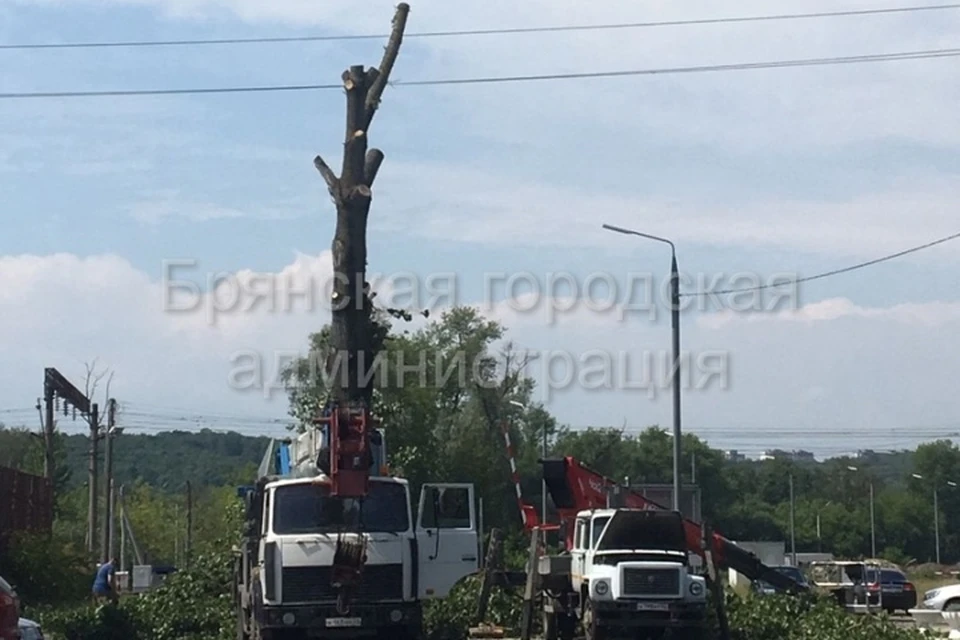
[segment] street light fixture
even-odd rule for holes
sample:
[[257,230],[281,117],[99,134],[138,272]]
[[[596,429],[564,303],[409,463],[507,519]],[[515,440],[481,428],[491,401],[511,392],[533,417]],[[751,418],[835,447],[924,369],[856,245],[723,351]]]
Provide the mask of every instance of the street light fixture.
[[680,502],[681,416],[681,383],[679,307],[679,275],[675,244],[668,239],[661,237],[603,223],[603,229],[627,235],[633,235],[670,245],[671,253],[671,314],[673,369],[672,387],[673,393],[673,510],[680,512]]
[[[934,480],[934,488],[933,492],[935,540],[936,563],[940,565],[940,546],[939,523],[938,490],[936,482]],[[958,486],[956,482],[950,481],[946,481],[946,485],[952,488],[956,488]],[[913,472],[912,477],[922,480],[924,476]]]
[[[870,478],[869,485],[869,501],[870,515],[871,537],[871,558],[877,558],[876,547],[875,504],[874,485],[873,480]],[[860,470],[855,466],[847,466],[847,469],[853,472],[857,472]]]
[[[547,513],[547,487],[545,477],[542,481],[541,523],[542,525],[546,525]],[[547,426],[545,421],[542,428],[542,447],[541,458],[546,460],[547,452]],[[516,400],[510,400],[508,403],[526,412],[528,409],[526,405]],[[544,541],[546,538],[546,534],[544,531]]]

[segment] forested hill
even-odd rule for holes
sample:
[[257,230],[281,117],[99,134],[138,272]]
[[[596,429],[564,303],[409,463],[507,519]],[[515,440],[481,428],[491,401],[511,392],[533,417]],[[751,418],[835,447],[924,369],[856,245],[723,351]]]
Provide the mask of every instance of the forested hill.
[[[124,433],[114,440],[114,474],[117,484],[129,484],[138,480],[162,490],[179,491],[188,480],[196,487],[251,483],[254,479],[253,475],[265,452],[269,439],[265,437],[251,437],[232,432],[227,433],[205,430],[197,432],[174,431],[148,435]],[[0,464],[37,472],[43,469],[39,438],[22,430],[0,429]],[[85,435],[67,435],[62,437],[63,449],[62,462],[70,472],[67,486],[71,488],[84,484],[88,474],[89,440]]]

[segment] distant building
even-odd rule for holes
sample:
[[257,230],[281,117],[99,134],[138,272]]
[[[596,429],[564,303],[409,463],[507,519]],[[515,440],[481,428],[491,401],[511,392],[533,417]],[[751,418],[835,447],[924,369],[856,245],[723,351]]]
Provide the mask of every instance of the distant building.
[[811,452],[803,450],[786,451],[778,449],[765,451],[760,457],[761,461],[778,459],[783,460],[790,460],[800,462],[811,462],[815,461],[815,455]]
[[728,450],[724,452],[725,460],[732,462],[742,462],[747,459],[746,455],[740,453],[736,450]]

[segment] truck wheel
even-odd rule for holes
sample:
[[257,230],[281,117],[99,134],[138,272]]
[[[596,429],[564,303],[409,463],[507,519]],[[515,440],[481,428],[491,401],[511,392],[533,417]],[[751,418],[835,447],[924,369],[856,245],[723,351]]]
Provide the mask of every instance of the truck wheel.
[[575,615],[568,613],[558,615],[557,620],[558,624],[559,640],[574,640],[577,630],[577,621]]
[[547,612],[545,611],[543,615],[543,633],[545,640],[559,640],[558,625],[558,615],[554,612]]
[[605,640],[605,633],[599,626],[597,617],[593,603],[590,599],[586,599],[582,620],[584,636],[586,640]]

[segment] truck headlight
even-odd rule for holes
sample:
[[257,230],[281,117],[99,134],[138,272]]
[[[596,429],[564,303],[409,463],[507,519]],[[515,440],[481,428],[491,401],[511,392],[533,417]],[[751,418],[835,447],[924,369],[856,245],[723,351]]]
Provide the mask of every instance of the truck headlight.
[[610,590],[610,586],[608,582],[604,580],[600,580],[595,583],[594,590],[595,593],[600,596],[606,596]]
[[702,595],[704,591],[704,587],[702,583],[698,581],[695,581],[690,584],[689,589],[692,596],[698,597]]

